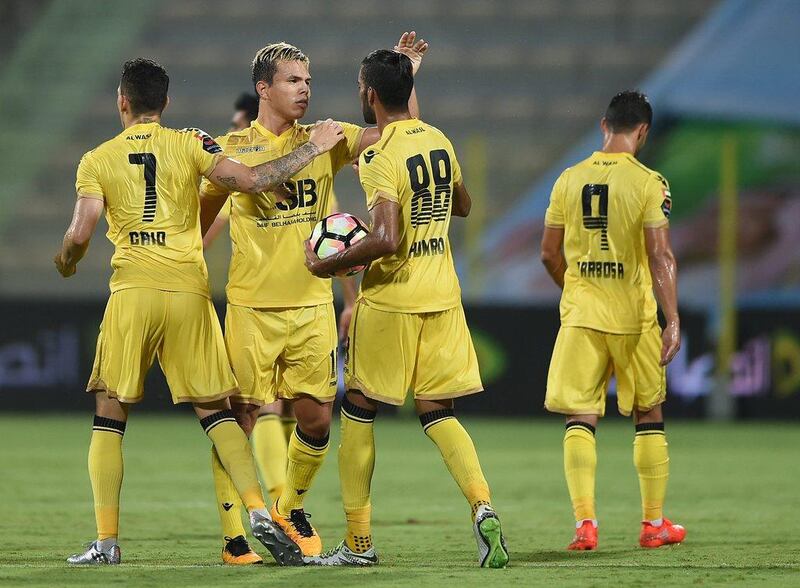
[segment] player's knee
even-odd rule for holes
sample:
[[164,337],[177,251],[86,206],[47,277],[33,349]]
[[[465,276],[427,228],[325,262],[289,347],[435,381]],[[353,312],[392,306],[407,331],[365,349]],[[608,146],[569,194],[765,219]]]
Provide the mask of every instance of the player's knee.
[[231,409],[237,422],[244,431],[248,437],[252,434],[259,412],[259,406],[247,403],[231,403]]
[[436,411],[443,410],[452,412],[454,409],[454,403],[453,399],[429,400],[417,399],[415,402],[415,408],[418,416]]
[[312,415],[305,415],[302,420],[298,418],[298,426],[305,434],[315,438],[322,438],[328,436],[330,430],[331,418],[330,411],[321,411]]
[[634,420],[635,424],[654,423],[663,422],[664,418],[663,417],[662,405],[660,404],[648,409],[635,409]]
[[127,422],[128,407],[120,402],[115,398],[111,398],[103,391],[97,391],[95,394],[95,405],[96,403],[95,414],[98,416],[124,422]]
[[377,412],[377,403],[368,398],[361,392],[350,388],[345,394],[347,401],[353,406],[374,412]]
[[319,439],[328,436],[330,428],[333,403],[329,402],[320,403],[315,398],[303,396],[294,401],[293,405],[299,429],[308,436]]

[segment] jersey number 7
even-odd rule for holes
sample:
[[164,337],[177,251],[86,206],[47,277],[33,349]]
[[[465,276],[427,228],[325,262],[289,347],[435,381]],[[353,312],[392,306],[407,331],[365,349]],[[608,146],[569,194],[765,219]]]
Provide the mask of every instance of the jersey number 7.
[[156,210],[157,201],[156,182],[156,169],[157,161],[154,153],[131,153],[128,157],[130,165],[144,165],[145,192],[142,222],[150,222],[154,221]]

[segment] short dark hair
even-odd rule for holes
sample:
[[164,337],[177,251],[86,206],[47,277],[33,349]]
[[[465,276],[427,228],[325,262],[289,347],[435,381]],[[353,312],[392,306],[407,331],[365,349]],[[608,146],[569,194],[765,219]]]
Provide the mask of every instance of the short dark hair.
[[646,95],[636,90],[627,90],[614,95],[605,113],[606,123],[612,132],[624,132],[632,130],[638,125],[644,123],[650,125],[652,121],[653,111]]
[[120,91],[130,102],[133,115],[154,112],[161,113],[166,106],[169,83],[169,77],[164,67],[152,60],[141,58],[126,61],[123,65],[120,83]]
[[257,95],[247,92],[243,92],[237,99],[234,105],[234,109],[237,111],[245,111],[247,117],[251,122],[258,117],[259,104],[259,100]]
[[397,52],[384,49],[379,49],[369,54],[361,63],[361,74],[365,85],[375,91],[384,107],[393,110],[406,108],[414,85],[411,60],[407,56]]

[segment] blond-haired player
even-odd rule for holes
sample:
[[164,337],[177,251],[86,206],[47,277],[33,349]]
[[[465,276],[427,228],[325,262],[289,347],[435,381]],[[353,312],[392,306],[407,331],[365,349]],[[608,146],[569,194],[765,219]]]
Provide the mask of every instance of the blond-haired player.
[[249,513],[252,532],[282,565],[301,562],[298,547],[272,522],[267,512],[247,440],[231,413],[228,397],[238,389],[226,356],[219,322],[210,300],[200,235],[198,186],[200,177],[249,192],[268,191],[341,140],[341,128],[329,122],[313,130],[308,142],[281,159],[252,168],[225,157],[211,137],[198,129],[174,130],[161,126],[161,115],[168,102],[169,77],[163,67],[150,60],[138,59],[124,63],[116,102],[124,131],[84,155],[78,166],[76,188],[78,197],[72,220],[54,262],[63,277],[74,275],[104,209],[109,227],[107,236],[115,248],[109,298],[97,343],[97,352],[87,391],[95,395],[96,411],[89,453],[89,470],[94,499],[98,537],[85,552],[68,558],[71,564],[118,564],[121,556],[118,544],[119,500],[123,472],[122,441],[130,405],[142,400],[144,377],[157,355],[175,403],[190,402]]
[[[260,201],[206,182],[202,183],[202,227],[209,227],[226,201],[229,208],[232,254],[227,291],[228,302],[225,329],[226,347],[240,387],[240,392],[232,398],[233,409],[246,433],[253,435],[254,449],[268,486],[276,498],[270,513],[307,556],[321,553],[322,541],[307,519],[303,503],[327,452],[332,408],[337,386],[337,336],[330,281],[310,275],[304,268],[304,243],[316,222],[333,212],[335,175],[379,138],[379,130],[340,122],[345,139],[331,151],[294,175],[283,187],[289,199],[277,204],[271,198]],[[275,43],[258,50],[252,64],[252,80],[259,98],[259,116],[248,128],[217,138],[225,153],[251,165],[278,157],[306,141],[310,126],[297,122],[306,114],[312,90],[308,56],[288,43]],[[222,468],[216,467],[216,490],[224,537],[234,537],[242,531],[235,495]],[[403,34],[396,48],[412,57],[416,71],[428,46],[412,32]],[[287,447],[274,402],[279,399],[291,402],[297,422]],[[410,96],[408,105],[414,114],[418,112],[416,97]]]
[[499,520],[491,506],[489,486],[484,477],[472,439],[454,415],[454,398],[483,391],[477,360],[461,303],[461,294],[448,238],[451,215],[466,217],[472,206],[452,144],[442,132],[418,119],[406,105],[414,84],[410,60],[389,50],[377,50],[363,59],[359,76],[360,97],[365,121],[379,124],[381,141],[361,154],[359,170],[371,217],[371,233],[348,249],[321,261],[307,243],[306,264],[312,274],[324,277],[346,268],[369,263],[349,331],[348,355],[345,368],[347,392],[341,410],[340,480],[347,523],[346,538],[334,549],[320,557],[306,558],[307,563],[318,565],[374,565],[379,561],[372,543],[370,488],[375,459],[373,424],[379,401],[402,406],[410,389],[424,431],[438,447],[449,470],[469,504],[481,567],[503,568],[509,560]]
[[[567,415],[564,442],[564,466],[577,529],[569,550],[594,550],[598,544],[597,519],[595,512],[595,429],[605,410],[606,392],[612,374],[616,376],[618,410],[625,416],[632,414],[635,422],[634,461],[639,476],[643,516],[640,543],[644,548],[682,542],[686,531],[662,516],[669,464],[662,409],[666,394],[665,368],[680,347],[680,326],[677,305],[676,266],[669,239],[670,190],[664,177],[641,164],[635,157],[646,141],[652,119],[652,109],[644,94],[628,90],[613,97],[601,122],[604,140],[602,150],[563,172],[554,185],[545,220],[541,258],[551,276],[563,290],[560,304],[561,324],[550,364],[545,404],[549,411]],[[658,325],[656,297],[667,321],[663,332]]]

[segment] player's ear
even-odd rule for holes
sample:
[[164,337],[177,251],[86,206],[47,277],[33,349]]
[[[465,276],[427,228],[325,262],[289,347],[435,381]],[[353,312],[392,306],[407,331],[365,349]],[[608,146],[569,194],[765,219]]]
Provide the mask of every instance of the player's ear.
[[607,121],[605,117],[603,117],[600,122],[600,127],[601,129],[604,134],[609,134],[609,130]]
[[373,88],[369,87],[367,89],[367,96],[368,104],[374,108],[375,100],[377,96],[377,95]]
[[269,85],[264,81],[258,81],[255,86],[256,92],[260,99],[268,99],[268,91]]
[[166,110],[170,103],[170,98],[171,97],[167,96],[165,102],[162,112],[162,114],[164,110]]

